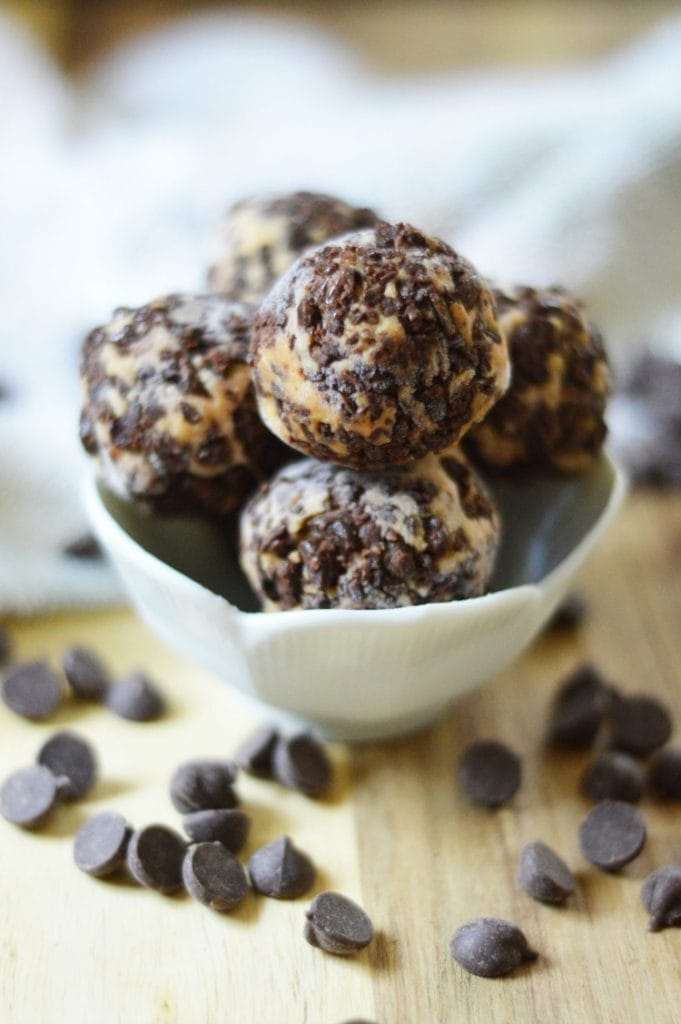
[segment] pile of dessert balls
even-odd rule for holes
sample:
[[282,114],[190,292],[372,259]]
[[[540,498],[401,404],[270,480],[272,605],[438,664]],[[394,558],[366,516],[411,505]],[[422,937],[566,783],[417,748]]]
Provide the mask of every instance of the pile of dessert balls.
[[373,212],[322,194],[299,193],[245,199],[229,210],[220,234],[220,255],[209,272],[206,294],[170,294],[137,309],[119,308],[109,323],[92,331],[84,342],[81,372],[84,394],[80,434],[108,489],[156,514],[181,513],[239,519],[240,564],[266,610],[341,608],[373,609],[462,599],[484,594],[491,577],[502,526],[496,502],[478,472],[576,472],[586,470],[597,457],[605,436],[604,411],[611,381],[601,337],[578,301],[560,288],[496,287],[446,243],[404,223],[389,224]]

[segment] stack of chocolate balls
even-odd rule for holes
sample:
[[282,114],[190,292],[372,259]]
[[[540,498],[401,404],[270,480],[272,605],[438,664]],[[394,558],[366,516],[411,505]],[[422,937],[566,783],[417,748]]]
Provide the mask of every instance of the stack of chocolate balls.
[[84,389],[81,435],[85,448],[98,459],[101,478],[111,490],[157,514],[179,512],[221,517],[240,509],[241,566],[266,610],[334,607],[376,609],[472,597],[485,593],[492,573],[501,530],[500,512],[477,470],[579,472],[593,464],[603,443],[609,372],[601,338],[578,301],[560,289],[495,288],[447,244],[405,224],[390,225],[373,212],[324,195],[303,192],[242,200],[228,213],[221,233],[219,258],[208,274],[209,294],[166,296],[138,309],[123,308],[85,340],[81,372]]

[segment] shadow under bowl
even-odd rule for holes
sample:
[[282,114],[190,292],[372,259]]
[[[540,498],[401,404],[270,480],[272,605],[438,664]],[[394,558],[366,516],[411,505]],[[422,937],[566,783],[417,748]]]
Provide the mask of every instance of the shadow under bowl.
[[488,680],[512,664],[537,635],[569,589],[576,572],[620,506],[626,490],[624,476],[605,453],[590,471],[575,477],[539,476],[515,479],[494,478],[490,484],[501,509],[504,531],[494,577],[487,595],[467,600],[383,610],[329,609],[263,613],[238,564],[233,530],[194,517],[156,518],[117,497],[94,479],[87,482],[86,500],[93,527],[118,570],[131,599],[147,623],[169,645],[260,703],[263,716],[297,727],[310,727],[330,738],[362,740],[392,736],[418,728],[442,713],[458,696]]

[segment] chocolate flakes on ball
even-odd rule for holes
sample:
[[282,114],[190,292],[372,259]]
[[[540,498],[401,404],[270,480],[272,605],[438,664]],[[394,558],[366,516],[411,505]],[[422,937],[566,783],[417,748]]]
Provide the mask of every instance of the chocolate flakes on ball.
[[256,315],[252,340],[254,378],[260,414],[269,428],[290,446],[307,455],[359,469],[376,469],[409,462],[453,444],[493,406],[509,385],[509,362],[506,344],[498,330],[491,293],[471,265],[445,244],[405,224],[391,225],[382,222],[376,227],[325,245],[300,258],[269,293]]
[[481,423],[470,432],[466,440],[471,453],[486,465],[502,468],[521,467],[537,470],[556,470],[567,473],[583,471],[591,466],[601,450],[606,433],[604,414],[610,387],[610,373],[600,332],[588,319],[580,302],[558,286],[541,290],[528,287],[516,287],[509,290],[493,289],[500,329],[508,341],[512,370],[511,387]]
[[81,368],[84,396],[80,435],[86,451],[97,456],[104,484],[123,498],[143,502],[154,512],[202,512],[221,515],[238,507],[252,489],[281,459],[282,446],[266,429],[258,417],[248,357],[252,310],[247,305],[234,303],[222,297],[173,294],[136,309],[119,308],[110,323],[91,332],[84,343]]
[[255,196],[238,201],[226,215],[220,233],[217,258],[208,275],[209,287],[236,299],[259,303],[276,279],[286,272],[301,253],[332,238],[376,224],[379,218],[371,209],[354,207],[336,197],[305,191],[300,192]]
[[303,459],[284,468],[252,498],[241,514],[241,565],[267,611],[339,607],[361,609],[387,608],[465,598],[483,594],[490,579],[499,538],[500,524],[497,508],[463,455],[440,460],[434,454],[406,467],[395,467],[374,474]]

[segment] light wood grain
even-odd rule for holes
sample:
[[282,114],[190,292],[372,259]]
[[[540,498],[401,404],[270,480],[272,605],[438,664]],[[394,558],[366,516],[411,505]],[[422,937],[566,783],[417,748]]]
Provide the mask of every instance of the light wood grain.
[[[130,611],[55,617],[12,624],[21,656],[44,654],[53,658],[74,640],[94,645],[120,673],[142,664],[160,680],[172,701],[172,713],[161,724],[137,725],[117,720],[100,708],[76,708],[43,725],[25,723],[0,706],[0,776],[29,761],[53,727],[68,725],[90,738],[101,755],[102,780],[89,800],[59,811],[46,831],[30,835],[0,821],[0,1019],[3,1024],[217,1024],[224,1021],[264,1024],[337,1024],[356,1015],[385,1024],[446,1022],[583,1024],[589,1022],[677,1024],[681,1018],[681,932],[647,933],[638,894],[642,877],[656,866],[681,859],[681,807],[644,804],[650,839],[642,856],[618,876],[607,876],[590,867],[578,850],[577,826],[589,807],[575,788],[584,755],[548,756],[541,743],[546,707],[556,681],[583,658],[590,658],[626,690],[653,692],[669,702],[681,722],[681,498],[635,494],[583,573],[579,585],[590,601],[591,616],[577,638],[544,638],[510,671],[458,704],[448,717],[426,733],[388,744],[333,749],[338,778],[331,799],[318,803],[244,776],[238,786],[255,825],[248,851],[286,831],[313,856],[322,871],[318,888],[335,887],[363,903],[380,932],[371,949],[349,960],[330,957],[306,945],[301,934],[307,898],[284,904],[252,896],[234,915],[216,915],[185,897],[165,898],[129,885],[93,881],[71,864],[72,834],[89,813],[115,807],[137,824],[153,820],[180,824],[167,796],[168,775],[183,757],[229,754],[255,722],[235,693],[162,647]],[[536,964],[501,982],[469,977],[450,960],[446,947],[453,930],[468,918],[489,912],[520,923],[542,956]],[[511,806],[494,814],[468,808],[455,785],[454,768],[461,749],[475,736],[500,736],[524,757],[524,785]],[[579,895],[563,910],[536,905],[520,891],[514,878],[521,846],[537,837],[556,847],[579,874]]]

